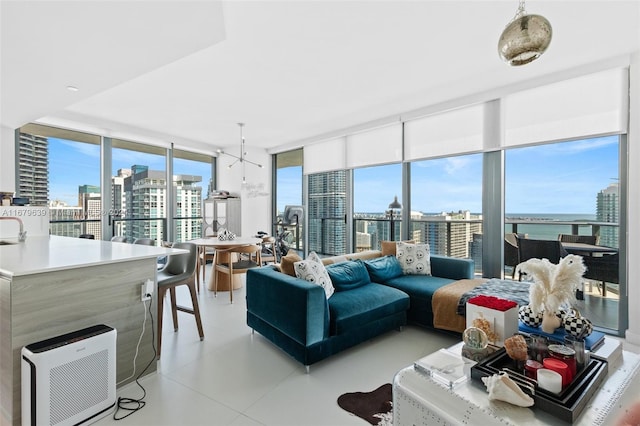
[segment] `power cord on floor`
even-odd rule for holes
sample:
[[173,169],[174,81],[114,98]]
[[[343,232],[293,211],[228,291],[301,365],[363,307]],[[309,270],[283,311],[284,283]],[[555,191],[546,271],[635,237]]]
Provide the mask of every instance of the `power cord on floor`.
[[[113,420],[121,420],[133,414],[143,408],[147,404],[144,400],[146,396],[146,390],[138,381],[140,378],[148,369],[157,358],[157,351],[155,345],[155,335],[153,327],[153,317],[151,307],[152,303],[152,299],[149,299],[149,304],[143,303],[145,315],[143,322],[142,332],[138,341],[134,358],[134,368],[131,376],[123,380],[124,381],[128,380],[134,376],[136,367],[135,366],[140,344],[145,331],[146,317],[147,309],[151,322],[151,326],[153,357],[145,367],[135,379],[135,383],[141,388],[143,393],[142,397],[137,399],[125,397],[119,397],[117,402],[116,409],[113,415]],[[126,415],[119,417],[117,415],[120,410],[127,411]]]

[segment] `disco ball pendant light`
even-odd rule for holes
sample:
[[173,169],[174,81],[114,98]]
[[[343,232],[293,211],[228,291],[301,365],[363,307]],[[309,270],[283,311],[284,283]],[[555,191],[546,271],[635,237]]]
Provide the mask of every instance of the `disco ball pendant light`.
[[514,17],[509,23],[501,34],[498,44],[498,51],[502,60],[513,66],[517,66],[524,65],[533,61],[542,55],[548,47],[552,38],[552,29],[548,20],[540,15],[530,15],[525,12],[525,0],[520,0],[518,9]]

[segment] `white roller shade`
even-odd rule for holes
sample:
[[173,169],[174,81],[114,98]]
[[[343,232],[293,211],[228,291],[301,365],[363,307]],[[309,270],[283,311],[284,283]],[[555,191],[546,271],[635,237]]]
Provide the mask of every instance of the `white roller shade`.
[[345,137],[332,139],[305,146],[303,150],[303,156],[304,162],[303,169],[305,175],[337,170],[341,170],[345,168]]
[[404,156],[405,161],[424,159],[465,153],[476,152],[483,150],[484,104],[479,104],[407,121],[404,130],[405,135]]
[[347,136],[346,145],[346,164],[347,168],[354,168],[384,164],[402,162],[402,123],[395,124],[386,126],[367,131],[354,134]]
[[627,125],[628,85],[628,69],[613,69],[536,88],[506,96],[503,100],[505,115],[505,138],[502,146],[515,146],[548,141],[552,141],[612,133],[626,133]]

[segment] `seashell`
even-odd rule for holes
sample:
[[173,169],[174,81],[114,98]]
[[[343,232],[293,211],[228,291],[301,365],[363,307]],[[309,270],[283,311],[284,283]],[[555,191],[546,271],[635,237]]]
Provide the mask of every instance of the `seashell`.
[[489,400],[501,400],[520,407],[529,407],[534,405],[534,401],[530,396],[523,392],[520,388],[506,373],[503,373],[481,378],[489,393]]

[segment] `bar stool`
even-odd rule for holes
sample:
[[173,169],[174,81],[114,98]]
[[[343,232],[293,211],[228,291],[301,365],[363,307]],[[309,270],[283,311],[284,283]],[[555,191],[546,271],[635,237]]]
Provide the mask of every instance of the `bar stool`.
[[[196,244],[188,243],[180,243],[176,242],[171,247],[188,250],[190,253],[170,255],[167,263],[158,273],[158,328],[157,345],[158,351],[157,358],[160,359],[161,349],[164,299],[168,290],[170,293],[174,331],[178,331],[178,324],[177,311],[194,314],[201,342],[204,338],[204,335],[195,286],[195,270],[198,252]],[[181,285],[186,285],[189,289],[192,302],[192,308],[177,305],[176,298],[175,288]]]

